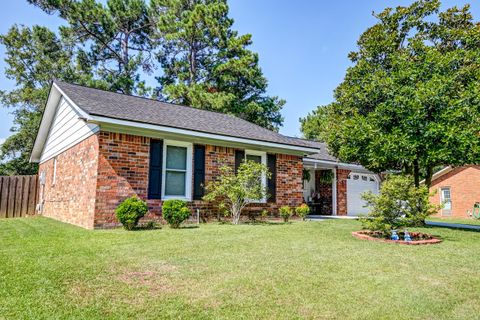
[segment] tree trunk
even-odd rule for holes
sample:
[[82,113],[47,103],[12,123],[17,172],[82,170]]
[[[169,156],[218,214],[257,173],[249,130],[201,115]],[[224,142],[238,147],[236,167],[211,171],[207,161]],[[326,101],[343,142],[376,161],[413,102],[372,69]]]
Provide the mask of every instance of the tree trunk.
[[236,225],[239,223],[241,210],[241,206],[236,203],[232,205],[232,223]]
[[418,161],[419,160],[415,159],[413,165],[414,183],[417,188],[420,186],[420,173]]
[[430,188],[432,181],[433,171],[433,167],[429,165],[426,169],[426,173],[425,184],[427,187],[428,188]]

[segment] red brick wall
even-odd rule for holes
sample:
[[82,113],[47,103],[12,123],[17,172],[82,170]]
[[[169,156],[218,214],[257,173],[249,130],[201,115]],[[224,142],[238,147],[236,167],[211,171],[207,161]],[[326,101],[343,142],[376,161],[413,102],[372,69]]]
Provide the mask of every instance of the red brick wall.
[[[97,185],[94,227],[106,227],[117,225],[115,214],[115,209],[121,201],[135,194],[147,201],[151,213],[145,219],[160,219],[161,209],[161,200],[147,200],[148,184],[149,149],[150,138],[145,137],[107,132],[99,132],[99,139],[98,180]],[[294,207],[299,205],[303,202],[302,175],[303,166],[302,157],[289,155],[277,154],[277,180],[276,203],[272,203],[248,206],[250,210],[258,210],[266,208],[275,214],[280,206],[287,205]],[[206,145],[205,154],[205,182],[207,183],[219,175],[219,168],[223,163],[234,167],[235,159],[235,148]],[[196,209],[200,209],[202,215],[216,215],[215,206],[198,200],[189,203],[193,214]]]
[[303,203],[303,181],[302,179],[303,163],[302,157],[290,155],[277,154],[276,173],[276,204],[271,205],[275,209],[285,205],[293,207],[298,206]]
[[46,181],[44,186],[40,186],[39,191],[39,201],[44,204],[41,214],[64,222],[90,229],[94,228],[94,214],[96,190],[98,155],[98,144],[97,135],[93,135],[67,150],[57,156],[57,164],[55,184],[53,184],[54,162],[53,158],[39,165],[39,173],[44,171],[46,175]]
[[338,169],[338,167],[336,172],[337,182],[337,215],[347,215],[347,178],[348,176],[351,171],[350,170]]
[[[96,194],[95,215],[94,223],[95,227],[106,227],[116,225],[117,221],[115,215],[115,210],[119,203],[132,195],[136,195],[147,201],[148,176],[149,164],[149,149],[150,139],[145,137],[101,131],[99,134],[99,146],[98,177]],[[160,205],[158,200],[149,200],[148,203],[152,214],[159,213],[158,207]]]
[[[440,188],[444,187],[450,187],[452,204],[451,216],[463,218],[467,218],[466,211],[472,209],[475,202],[480,202],[480,165],[470,165],[456,168],[433,181],[430,190],[434,195],[430,198],[432,203],[439,205],[441,202]],[[438,216],[442,215],[440,209]]]
[[333,214],[332,209],[332,198],[333,192],[332,183],[327,184],[321,183],[320,179],[323,171],[332,171],[329,169],[325,169],[327,170],[315,170],[315,188],[318,193],[319,193],[322,204],[321,213],[325,215],[329,215]]

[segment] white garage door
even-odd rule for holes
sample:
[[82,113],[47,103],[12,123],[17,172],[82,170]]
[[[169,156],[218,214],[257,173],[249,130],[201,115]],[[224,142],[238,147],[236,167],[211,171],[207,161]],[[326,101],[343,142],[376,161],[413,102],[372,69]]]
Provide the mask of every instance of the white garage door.
[[364,207],[365,201],[361,199],[361,194],[367,191],[371,191],[378,194],[378,183],[374,175],[353,172],[349,174],[347,182],[347,211],[348,215],[352,216],[365,215],[369,213],[369,209]]

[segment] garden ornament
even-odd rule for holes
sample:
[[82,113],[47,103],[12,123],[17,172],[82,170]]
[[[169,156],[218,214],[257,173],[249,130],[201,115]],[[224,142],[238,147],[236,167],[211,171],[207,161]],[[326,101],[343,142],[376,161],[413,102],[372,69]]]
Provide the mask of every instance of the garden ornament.
[[404,234],[404,241],[408,241],[406,242],[412,241],[411,237],[408,231],[405,229]]
[[398,241],[399,239],[399,237],[396,230],[392,230],[391,240]]

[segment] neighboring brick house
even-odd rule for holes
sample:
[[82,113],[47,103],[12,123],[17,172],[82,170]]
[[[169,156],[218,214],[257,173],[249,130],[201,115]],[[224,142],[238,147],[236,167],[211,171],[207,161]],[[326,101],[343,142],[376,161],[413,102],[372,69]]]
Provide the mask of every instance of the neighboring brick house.
[[[118,225],[114,212],[119,203],[128,197],[136,195],[148,202],[150,212],[146,219],[160,219],[162,200],[175,198],[187,200],[192,211],[200,210],[202,215],[214,214],[216,208],[202,200],[203,186],[219,175],[219,168],[223,163],[236,168],[245,158],[266,164],[273,176],[265,181],[270,197],[263,202],[249,205],[249,210],[268,210],[275,214],[280,206],[297,206],[309,199],[302,177],[303,170],[332,170],[334,178],[325,190],[316,189],[323,198],[322,214],[356,214],[348,199],[350,195],[348,190],[376,185],[374,189],[379,190],[376,176],[357,165],[341,163],[329,155],[323,144],[282,135],[233,116],[75,85],[62,82],[53,82],[30,161],[39,163],[40,188],[38,211],[42,215],[90,229]],[[320,187],[315,183],[308,191]],[[351,199],[356,199],[358,195],[351,193]]]
[[480,203],[480,165],[470,165],[459,167],[447,167],[434,174],[430,190],[432,192],[431,203],[443,206],[436,215],[444,217],[450,217],[467,218],[472,211],[475,203]]

